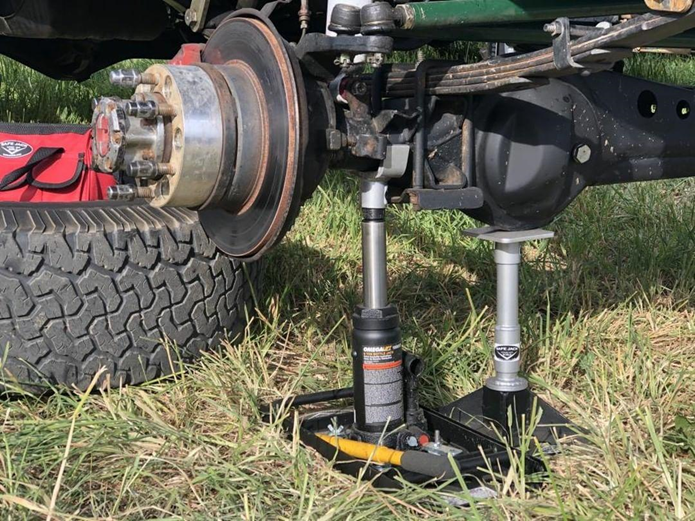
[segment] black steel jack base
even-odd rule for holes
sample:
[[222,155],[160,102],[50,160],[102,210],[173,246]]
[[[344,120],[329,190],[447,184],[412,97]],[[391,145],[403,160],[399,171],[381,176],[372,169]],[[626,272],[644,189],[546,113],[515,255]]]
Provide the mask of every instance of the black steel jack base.
[[[465,487],[472,496],[489,497],[494,494],[487,484],[495,478],[506,475],[513,464],[523,465],[528,485],[541,485],[546,468],[541,460],[529,454],[525,454],[494,436],[489,436],[440,412],[410,404],[411,413],[417,406],[417,425],[404,424],[392,431],[385,429],[379,440],[370,435],[366,437],[356,424],[356,410],[353,406],[336,404],[339,400],[344,403],[354,397],[353,388],[345,388],[294,397],[276,402],[265,409],[266,420],[271,420],[284,406],[291,409],[312,406],[324,406],[325,408],[300,411],[298,426],[292,412],[286,414],[283,426],[288,435],[298,434],[303,444],[316,450],[320,455],[334,463],[336,469],[346,474],[366,480],[381,489],[396,490],[402,488],[405,482],[418,485],[440,487],[444,483],[448,484],[442,490],[446,492],[459,492]],[[384,461],[383,450],[402,455],[400,459]]]
[[[440,408],[439,412],[451,419],[487,436],[498,439],[502,436],[508,439],[512,445],[519,446],[521,436],[525,434],[536,439],[544,451],[552,453],[560,440],[572,438],[576,439],[580,434],[578,429],[557,410],[528,389],[511,393],[497,391],[484,387]],[[536,426],[531,433],[530,425]]]

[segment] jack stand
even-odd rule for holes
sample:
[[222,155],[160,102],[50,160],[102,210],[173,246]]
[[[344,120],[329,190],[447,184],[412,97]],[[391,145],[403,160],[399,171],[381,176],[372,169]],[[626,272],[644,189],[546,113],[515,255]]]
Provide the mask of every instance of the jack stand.
[[468,230],[467,235],[495,243],[494,257],[497,268],[497,317],[494,352],[495,376],[488,379],[483,388],[441,408],[440,412],[457,421],[488,435],[499,437],[499,433],[505,433],[513,444],[517,446],[520,430],[524,430],[534,412],[540,416],[540,422],[532,435],[544,446],[556,446],[559,439],[577,434],[577,429],[560,413],[529,390],[528,381],[519,375],[521,354],[521,344],[519,318],[519,267],[521,263],[521,247],[524,242],[551,239],[555,232],[543,230],[520,231],[514,232],[498,231],[488,228]]
[[417,393],[418,379],[423,369],[423,362],[417,357],[402,351],[398,310],[388,303],[385,217],[387,180],[375,176],[363,178],[361,186],[364,304],[357,307],[353,315],[352,355],[353,361],[353,387],[304,395],[276,401],[264,410],[267,419],[278,415],[283,406],[293,408],[353,398],[354,405],[350,408],[310,411],[299,415],[299,426],[294,423],[295,415],[291,414],[283,423],[287,434],[298,432],[303,443],[317,450],[322,456],[335,462],[336,468],[346,473],[371,480],[375,486],[392,489],[401,488],[404,481],[416,484],[433,484],[448,480],[450,490],[460,490],[460,477],[468,488],[489,492],[483,485],[495,475],[506,473],[515,460],[523,463],[527,475],[541,473],[545,468],[541,461],[506,445],[439,412],[420,407]]

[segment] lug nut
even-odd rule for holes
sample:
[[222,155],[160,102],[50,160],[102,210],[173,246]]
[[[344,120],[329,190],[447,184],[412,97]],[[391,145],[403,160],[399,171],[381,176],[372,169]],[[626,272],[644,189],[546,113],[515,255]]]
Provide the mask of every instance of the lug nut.
[[125,105],[125,112],[130,116],[147,119],[151,119],[157,117],[158,111],[157,103],[154,101],[128,101]]
[[150,187],[146,187],[131,185],[116,185],[107,188],[107,198],[112,201],[131,201],[140,198],[150,199],[154,197],[154,190]]
[[141,82],[141,75],[138,71],[131,69],[121,69],[117,70],[111,71],[109,77],[111,84],[116,86],[131,87],[137,87]]
[[136,198],[137,192],[134,185],[115,185],[107,188],[107,198],[112,201],[132,201]]
[[122,69],[111,71],[109,78],[111,83],[116,86],[129,87],[134,88],[141,84],[152,85],[158,84],[158,79],[155,74],[147,73],[140,73],[139,71],[132,69]]
[[158,103],[152,100],[142,101],[126,101],[125,107],[125,111],[129,116],[147,119],[152,119],[158,116],[172,117],[176,115],[176,112],[173,106],[165,103]]
[[171,164],[161,163],[157,163],[153,161],[133,161],[127,166],[126,173],[129,177],[144,179],[156,179],[166,175],[174,175],[174,169]]

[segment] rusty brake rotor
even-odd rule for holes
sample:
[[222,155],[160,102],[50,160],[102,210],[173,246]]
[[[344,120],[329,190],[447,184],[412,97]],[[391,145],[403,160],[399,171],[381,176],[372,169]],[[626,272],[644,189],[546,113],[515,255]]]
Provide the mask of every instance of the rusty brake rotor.
[[[306,143],[306,100],[301,78],[284,42],[266,19],[233,16],[220,25],[208,42],[203,54],[203,63],[212,65],[225,79],[232,93],[232,110],[236,115],[236,154],[230,172],[216,189],[215,200],[199,211],[200,221],[212,240],[226,253],[239,258],[251,260],[259,257],[280,240],[299,211],[302,193],[302,168]],[[226,112],[230,107],[221,107]]]

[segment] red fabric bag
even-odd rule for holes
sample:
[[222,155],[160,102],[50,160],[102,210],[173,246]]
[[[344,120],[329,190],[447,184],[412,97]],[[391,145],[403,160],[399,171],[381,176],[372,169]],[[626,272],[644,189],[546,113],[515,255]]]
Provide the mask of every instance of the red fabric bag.
[[86,126],[70,125],[24,124],[0,123],[0,202],[32,202],[61,203],[102,200],[106,198],[106,189],[116,183],[111,174],[99,173],[91,169],[91,128]]

